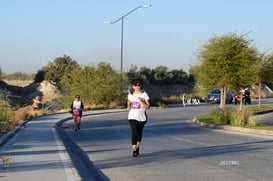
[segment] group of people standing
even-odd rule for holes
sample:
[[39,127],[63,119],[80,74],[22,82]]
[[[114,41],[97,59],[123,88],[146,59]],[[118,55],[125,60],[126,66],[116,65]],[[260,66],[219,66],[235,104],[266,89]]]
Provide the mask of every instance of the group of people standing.
[[[139,155],[140,146],[142,139],[142,135],[144,127],[147,122],[147,115],[146,110],[150,108],[149,96],[148,95],[144,90],[142,86],[140,81],[134,81],[128,94],[127,101],[127,108],[129,112],[128,115],[128,119],[131,130],[131,141],[133,153],[132,156],[134,157],[138,157]],[[84,108],[83,102],[80,100],[80,96],[76,95],[74,100],[71,104],[71,112],[73,116],[75,128],[75,132],[76,131],[80,130],[80,126],[83,108]]]

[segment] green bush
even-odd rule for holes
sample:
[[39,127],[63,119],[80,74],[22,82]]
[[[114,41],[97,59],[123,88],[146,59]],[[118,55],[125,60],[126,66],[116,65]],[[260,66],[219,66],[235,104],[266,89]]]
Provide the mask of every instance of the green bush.
[[233,119],[233,110],[231,108],[227,108],[227,107],[223,109],[214,109],[212,112],[213,117],[214,121],[215,124],[226,125],[230,125]]
[[0,132],[2,131],[6,131],[7,127],[9,127],[8,123],[9,124],[8,120],[10,119],[10,113],[5,106],[2,105],[2,107],[0,107]]
[[9,116],[9,112],[1,107],[0,110],[0,122],[4,122],[8,120],[9,120],[10,114]]
[[241,109],[243,110],[237,110],[234,114],[235,119],[233,120],[232,125],[237,126],[241,126],[241,127],[245,126],[254,127],[256,126],[256,121],[255,121],[253,112],[246,109]]
[[9,166],[12,159],[9,155],[0,155],[0,160],[2,160],[2,163],[3,167],[8,167]]
[[214,124],[223,125],[228,125],[244,127],[245,126],[251,127],[255,127],[256,125],[256,121],[255,121],[253,112],[246,109],[240,110],[238,110],[226,107],[227,108],[221,109],[214,109],[211,114],[212,116],[213,122]]

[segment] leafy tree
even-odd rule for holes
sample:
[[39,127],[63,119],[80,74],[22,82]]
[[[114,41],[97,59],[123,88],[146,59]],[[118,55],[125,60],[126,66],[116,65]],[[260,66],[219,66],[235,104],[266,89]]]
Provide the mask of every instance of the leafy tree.
[[149,68],[145,66],[143,68],[142,66],[139,70],[140,78],[143,82],[149,83],[151,81],[152,77],[152,70]]
[[135,79],[139,79],[140,78],[139,75],[138,69],[137,65],[131,65],[129,70],[127,74],[128,78],[130,82]]
[[260,57],[260,65],[258,69],[260,70],[259,72],[259,76],[257,76],[258,81],[256,82],[259,82],[259,99],[258,104],[260,109],[261,105],[261,87],[262,82],[265,83],[271,87],[273,82],[273,54],[269,55],[267,55],[263,53]]
[[167,73],[168,69],[166,66],[160,66],[156,67],[153,71],[153,77],[155,81],[159,83],[159,82],[163,82],[165,81],[167,77]]
[[41,81],[45,80],[45,72],[42,68],[40,71],[39,69],[34,78],[34,82],[37,82],[35,83],[39,82],[43,82]]
[[130,83],[131,81],[136,79],[140,80],[144,83],[149,83],[149,82],[151,78],[151,69],[147,68],[146,66],[138,68],[136,65],[131,65],[131,67],[130,68],[128,73],[127,71],[127,76]]
[[171,84],[184,84],[188,83],[188,76],[186,72],[185,73],[182,69],[180,70],[172,70],[168,72],[167,73],[167,78],[166,83]]
[[[128,73],[127,74],[129,81],[136,79],[140,79],[143,83],[152,84],[188,84],[190,79],[186,72],[183,71],[183,69],[179,70],[175,69],[175,70],[168,71],[168,68],[165,66],[159,66],[154,69],[151,69],[145,66],[138,69],[136,65],[132,65]],[[193,80],[191,76],[191,79],[190,84],[192,84]]]
[[[93,87],[96,89],[94,90],[93,91],[94,99],[95,103],[102,103],[107,104],[112,100],[120,93],[119,90],[122,85],[118,84],[120,83],[119,77],[121,76],[115,71],[114,71],[110,65],[110,64],[103,62],[100,62],[96,68],[96,71],[94,72],[93,79],[94,82]],[[96,81],[94,81],[94,78],[96,78]]]
[[129,71],[128,70],[128,75],[130,75],[130,77],[134,77],[136,74],[138,70],[138,69],[137,65],[131,65]]
[[50,80],[55,82],[58,84],[66,72],[70,72],[74,69],[79,67],[78,63],[70,58],[70,57],[65,55],[62,57],[58,57],[51,62],[46,66],[41,69],[43,70],[39,70],[35,77],[36,83],[37,81],[46,80]]
[[199,61],[198,65],[193,69],[196,78],[198,83],[208,90],[215,87],[219,87],[223,90],[221,96],[222,100],[220,106],[221,108],[225,107],[226,94],[227,88],[234,90],[242,87],[246,87],[251,85],[256,82],[256,78],[258,74],[257,66],[257,62],[259,62],[257,50],[253,47],[250,46],[251,41],[243,38],[245,37],[233,34],[227,34],[222,36],[214,37],[208,40],[208,42],[203,45],[198,55]]
[[70,72],[65,74],[60,82],[64,88],[68,95],[66,96],[69,98],[73,97],[77,94],[81,95],[83,101],[88,104],[107,104],[115,98],[120,92],[120,74],[113,70],[109,64],[102,62],[96,66],[90,67],[92,66],[86,66],[82,68],[81,67],[74,69]]
[[261,82],[268,83],[268,84],[272,84],[273,82],[273,54],[269,55],[262,54],[261,57],[261,69],[260,74]]

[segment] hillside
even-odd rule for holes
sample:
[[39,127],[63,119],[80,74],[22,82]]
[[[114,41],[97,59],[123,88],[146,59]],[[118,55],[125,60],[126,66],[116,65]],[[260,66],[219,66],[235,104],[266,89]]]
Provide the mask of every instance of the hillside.
[[[2,100],[7,101],[8,101],[10,105],[15,106],[24,107],[28,106],[32,106],[33,108],[37,108],[47,106],[51,106],[53,102],[56,103],[58,102],[60,90],[57,86],[47,81],[44,81],[40,83],[27,82],[23,81],[4,81],[0,80],[0,91],[2,96]],[[56,109],[61,108],[59,104],[55,104],[52,108]]]

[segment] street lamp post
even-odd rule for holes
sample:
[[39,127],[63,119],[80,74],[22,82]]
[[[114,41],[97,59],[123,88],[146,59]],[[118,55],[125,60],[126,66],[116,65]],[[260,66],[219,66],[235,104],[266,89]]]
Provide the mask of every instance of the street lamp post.
[[149,8],[152,6],[150,5],[141,5],[143,6],[139,6],[133,9],[121,17],[114,21],[106,21],[103,23],[108,24],[114,24],[120,21],[121,21],[121,47],[120,64],[120,95],[122,95],[122,80],[123,64],[123,32],[124,22],[124,18],[135,11],[141,8]]

